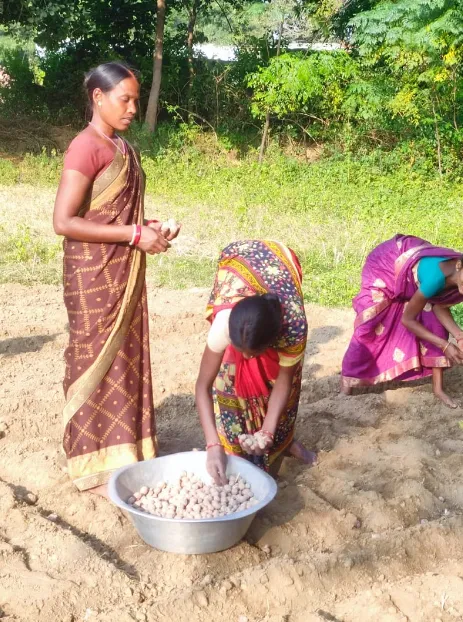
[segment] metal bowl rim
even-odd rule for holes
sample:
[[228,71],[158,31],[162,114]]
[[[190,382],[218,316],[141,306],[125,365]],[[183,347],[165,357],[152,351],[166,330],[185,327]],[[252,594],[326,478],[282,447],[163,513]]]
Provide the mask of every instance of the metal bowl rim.
[[[215,522],[226,522],[240,519],[255,514],[261,509],[270,503],[276,496],[278,489],[277,485],[274,479],[268,474],[239,456],[233,456],[233,459],[242,460],[259,471],[260,475],[267,479],[270,486],[270,490],[264,498],[250,508],[222,517],[218,517],[195,519],[168,518],[153,515],[137,509],[120,499],[116,489],[116,483],[119,477],[126,471],[134,467],[139,462],[130,464],[122,467],[115,471],[111,476],[108,485],[108,492],[110,500],[117,506],[131,513],[146,519],[171,523],[182,524],[186,524],[191,523],[195,524]],[[160,460],[177,454],[194,453],[199,452],[175,452],[177,453],[150,459],[153,460]]]

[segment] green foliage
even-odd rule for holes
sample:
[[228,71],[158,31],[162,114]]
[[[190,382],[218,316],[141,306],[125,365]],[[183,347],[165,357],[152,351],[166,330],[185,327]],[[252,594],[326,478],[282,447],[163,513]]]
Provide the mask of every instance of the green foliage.
[[173,289],[187,289],[195,287],[203,287],[207,288],[211,287],[216,269],[216,261],[212,258],[207,258],[195,256],[190,256],[186,257],[177,255],[175,251],[162,256],[156,256],[151,259],[148,264],[148,274],[153,285],[157,287],[165,287]]
[[38,66],[38,58],[34,53],[33,48],[29,43],[19,45],[7,37],[0,37],[0,100],[2,113],[9,116],[22,115],[42,115],[44,107],[40,83],[42,76]]
[[422,72],[431,67],[448,65],[456,60],[448,56],[457,51],[463,42],[463,2],[459,0],[388,0],[379,3],[370,10],[359,13],[351,21],[355,35],[354,39],[359,46],[360,52],[374,61],[374,54],[385,57],[389,64],[397,68],[417,69]]
[[[230,160],[229,153],[207,135],[192,134],[187,124],[178,133],[170,126],[161,126],[157,142],[141,127],[133,128],[132,138],[142,149],[143,163],[147,178],[146,216],[164,218],[174,215],[183,223],[183,232],[178,244],[178,253],[149,260],[149,273],[158,285],[173,287],[209,286],[218,251],[233,239],[252,237],[266,237],[280,239],[293,247],[300,256],[305,273],[304,290],[307,300],[332,306],[349,305],[359,286],[362,264],[367,253],[377,244],[398,232],[419,235],[435,243],[457,248],[462,246],[461,235],[454,221],[462,206],[461,183],[432,178],[418,155],[423,152],[423,144],[410,146],[408,151],[396,150],[389,154],[378,150],[353,159],[336,152],[311,164],[289,158],[272,146],[264,166],[258,167],[252,153],[242,160]],[[0,280],[32,279],[28,272],[33,267],[36,277],[52,281],[60,274],[55,250],[47,251],[48,242],[38,239],[33,230],[26,227],[1,238],[6,243],[1,254],[9,262],[0,267]],[[59,172],[59,157],[43,155],[30,157],[21,164],[21,177],[57,186],[49,171]]]
[[254,98],[252,110],[256,117],[264,117],[268,109],[280,118],[292,113],[306,114],[317,114],[335,117],[341,111],[347,87],[356,77],[358,73],[357,64],[344,52],[340,51],[331,54],[315,53],[308,56],[286,54],[272,58],[267,66],[261,68],[255,73],[249,76],[249,84],[254,90]]
[[52,149],[50,153],[44,148],[39,155],[26,154],[21,162],[19,166],[19,182],[37,186],[50,185],[56,186],[59,180],[62,168],[62,156]]
[[1,184],[6,186],[13,185],[17,183],[19,179],[19,173],[18,169],[11,161],[1,157],[0,162],[0,176]]
[[[165,37],[160,120],[183,126],[185,122],[216,133],[218,142],[242,153],[255,153],[254,147],[259,143],[263,120],[270,111],[272,135],[284,146],[320,144],[353,157],[372,150],[406,150],[408,143],[425,145],[427,163],[444,175],[458,177],[463,153],[463,75],[463,0],[321,0],[270,0],[221,0],[220,4],[198,0],[174,0],[168,3]],[[20,0],[6,3],[1,19],[4,26],[22,40],[20,45],[0,35],[0,62],[11,82],[0,87],[2,109],[8,117],[19,114],[51,119],[54,124],[80,124],[86,116],[86,97],[81,86],[85,71],[103,61],[122,58],[140,69],[142,82],[140,121],[144,116],[152,79],[152,57],[156,19],[155,3],[150,0],[78,0]],[[193,42],[212,40],[236,45],[236,60],[232,62],[209,60],[196,51],[191,67],[188,60],[187,25],[194,5],[199,9]],[[291,52],[289,44],[333,42],[343,42],[343,49],[323,52]],[[31,40],[47,48],[38,57]]]
[[[151,82],[152,56],[154,41],[156,3],[151,0],[135,0],[128,2],[117,0],[29,0],[18,0],[16,11],[8,3],[3,15],[3,21],[21,42],[25,36],[33,38],[34,42],[43,47],[44,51],[39,61],[41,69],[44,73],[43,86],[39,94],[41,113],[53,119],[56,124],[85,117],[86,99],[82,86],[84,73],[101,62],[120,58],[145,72],[148,68],[149,83]],[[26,71],[27,59],[24,59],[24,66],[18,69],[9,62],[7,69],[16,81]],[[24,97],[25,89],[20,88],[26,103],[30,109],[30,97]]]
[[[463,95],[463,77],[461,73],[461,61],[463,57],[463,2],[459,0],[400,0],[393,2],[389,0],[379,3],[369,11],[361,12],[351,20],[351,24],[354,28],[354,40],[364,61],[386,73],[395,86],[395,93],[386,104],[393,117],[403,119],[412,127],[419,128],[428,136],[434,134],[438,157],[443,142],[460,149],[461,137],[459,127],[463,119],[460,111]],[[442,172],[442,163],[439,159],[439,167]]]
[[[95,50],[97,54],[111,50],[117,55],[125,56],[129,61],[135,56],[151,51],[155,21],[155,3],[150,0],[135,0],[128,2],[117,0],[22,0],[15,2],[9,2],[3,15],[3,22],[21,35],[26,28],[33,35],[36,42],[48,50],[55,51],[66,48],[69,43],[74,46],[79,42],[81,49],[88,52]],[[17,32],[18,23],[22,29]]]
[[62,267],[59,259],[62,246],[60,241],[51,243],[43,239],[28,225],[20,224],[13,233],[8,235],[0,229],[1,236],[0,241],[0,283],[11,282],[17,282],[29,285],[35,285],[39,283],[60,283]]
[[463,327],[463,303],[461,303],[451,308],[451,312],[456,323],[461,327]]
[[9,237],[7,245],[9,249],[7,254],[12,261],[20,263],[25,263],[29,262],[38,263],[46,263],[54,259],[57,255],[61,248],[60,244],[50,245],[45,243],[35,235],[29,226],[25,225],[19,225],[15,234]]

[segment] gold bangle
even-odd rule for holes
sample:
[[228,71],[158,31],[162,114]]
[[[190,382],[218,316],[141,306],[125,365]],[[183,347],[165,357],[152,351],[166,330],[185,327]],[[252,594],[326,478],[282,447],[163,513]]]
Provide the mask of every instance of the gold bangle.
[[449,346],[450,345],[451,345],[450,339],[442,350],[443,353],[445,354],[446,351]]

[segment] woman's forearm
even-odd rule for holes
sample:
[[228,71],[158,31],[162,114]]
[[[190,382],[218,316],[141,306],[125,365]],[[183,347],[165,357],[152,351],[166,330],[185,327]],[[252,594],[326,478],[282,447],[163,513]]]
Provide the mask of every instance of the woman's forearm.
[[463,331],[460,326],[457,325],[453,318],[449,308],[438,305],[433,305],[433,311],[437,318],[446,330],[457,340],[463,338]]
[[219,442],[219,439],[216,427],[214,409],[212,397],[212,391],[213,383],[218,374],[223,356],[223,353],[216,353],[212,351],[206,346],[201,362],[198,376],[195,388],[195,395],[196,407],[198,411],[201,425],[206,439],[206,444]]
[[66,218],[54,218],[54,228],[56,233],[77,241],[93,243],[128,243],[132,240],[133,230],[133,225],[109,225],[92,222],[78,216]]
[[436,335],[424,327],[419,321],[412,319],[406,321],[402,320],[404,326],[420,339],[427,341],[442,349],[447,345],[447,341]]
[[292,386],[293,371],[292,368],[286,368],[282,367],[273,387],[269,400],[268,407],[263,426],[263,429],[267,430],[273,434],[275,434],[281,416],[287,408],[288,402],[290,397]]
[[200,421],[206,440],[206,444],[219,442],[219,439],[216,427],[212,396],[210,388],[201,383],[196,383],[195,395],[196,405],[199,415]]
[[77,171],[71,170],[63,170],[55,201],[53,219],[54,230],[58,234],[77,241],[93,243],[128,243],[132,240],[133,230],[133,225],[104,224],[85,219],[79,215],[84,206],[88,204],[92,186],[94,181]]

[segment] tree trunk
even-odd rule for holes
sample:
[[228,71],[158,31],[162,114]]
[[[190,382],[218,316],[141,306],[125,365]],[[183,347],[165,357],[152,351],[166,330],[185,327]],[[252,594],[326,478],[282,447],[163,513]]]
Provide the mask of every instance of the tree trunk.
[[457,121],[457,90],[458,86],[457,79],[457,73],[455,69],[453,71],[453,77],[452,75],[454,87],[453,88],[453,121],[454,129],[459,132],[459,129]]
[[270,125],[270,112],[271,111],[267,110],[266,117],[263,129],[262,138],[260,147],[258,163],[261,165],[263,161],[267,142]]
[[434,119],[435,129],[435,135],[437,148],[438,166],[439,174],[442,179],[443,174],[442,163],[441,144],[439,128],[438,123],[438,119],[435,106],[434,98],[435,97],[431,96],[432,107]]
[[146,114],[145,121],[150,131],[154,132],[156,127],[157,121],[159,98],[162,74],[163,50],[164,33],[166,10],[166,0],[157,0],[156,33],[155,49],[153,55],[153,77]]
[[[261,143],[260,148],[258,162],[260,166],[263,162],[264,157],[267,144],[268,136],[270,128],[270,110],[267,110],[266,117],[263,130]],[[276,56],[278,58],[280,54],[281,46],[281,42],[284,25],[284,19],[282,19],[279,29],[278,36]]]
[[186,108],[188,112],[188,121],[192,122],[193,119],[190,113],[192,112],[190,106],[191,94],[195,76],[193,52],[194,33],[195,29],[199,4],[199,0],[192,0],[192,4],[189,13],[187,41],[188,57],[188,67],[189,77],[187,87],[187,95]]

